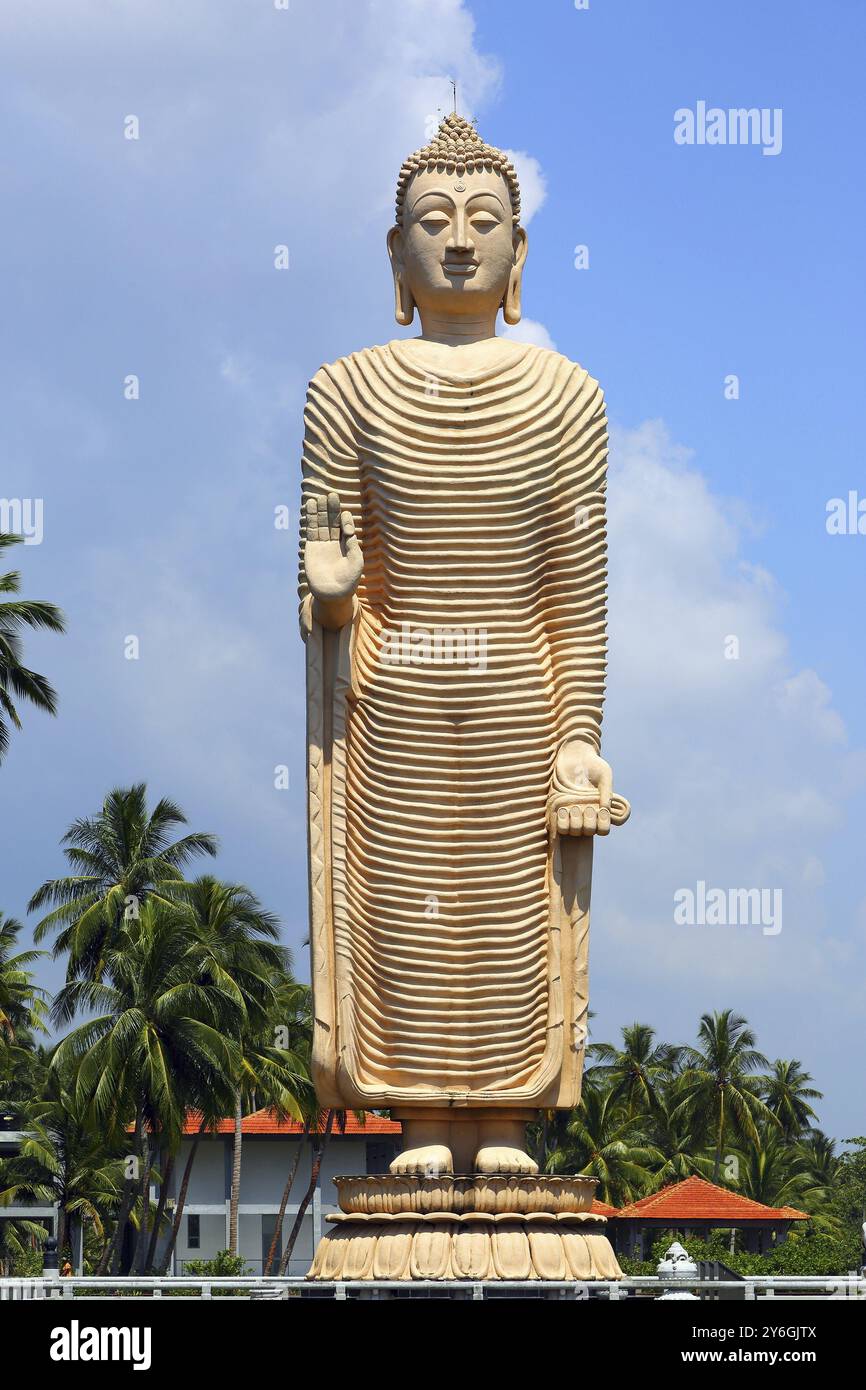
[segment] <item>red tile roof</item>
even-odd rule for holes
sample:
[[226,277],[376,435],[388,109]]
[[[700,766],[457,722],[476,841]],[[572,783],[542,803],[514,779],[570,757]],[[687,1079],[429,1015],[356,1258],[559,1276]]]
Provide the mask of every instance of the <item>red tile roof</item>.
[[[348,1112],[345,1130],[340,1130],[335,1123],[332,1132],[332,1137],[349,1136],[374,1137],[384,1135],[398,1136],[402,1132],[400,1123],[369,1112],[362,1123],[353,1112]],[[242,1134],[286,1134],[303,1134],[303,1127],[297,1120],[279,1120],[272,1110],[263,1109],[244,1117],[242,1121]],[[200,1112],[190,1111],[187,1116],[184,1127],[184,1134],[197,1134],[201,1119]],[[214,1129],[205,1131],[206,1133],[231,1134],[234,1130],[234,1119],[229,1117],[219,1120]]]
[[609,1217],[619,1215],[619,1210],[615,1207],[608,1204],[594,1197],[592,1204],[591,1210],[594,1214]]
[[676,1223],[707,1220],[721,1223],[728,1220],[735,1225],[752,1221],[785,1220],[808,1220],[809,1215],[791,1207],[773,1208],[754,1201],[742,1195],[716,1185],[700,1177],[693,1175],[679,1182],[671,1184],[616,1211],[616,1219],[645,1218]]

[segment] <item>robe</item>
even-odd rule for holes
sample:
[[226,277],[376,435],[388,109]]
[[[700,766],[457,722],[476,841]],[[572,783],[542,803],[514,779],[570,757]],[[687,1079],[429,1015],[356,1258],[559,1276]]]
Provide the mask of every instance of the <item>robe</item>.
[[300,592],[307,648],[309,840],[315,1084],[323,1106],[451,1105],[571,1108],[579,1096],[587,1007],[586,962],[592,841],[550,838],[546,816],[555,756],[563,741],[579,737],[599,749],[606,657],[606,418],[602,391],[581,367],[546,349],[521,344],[497,367],[473,375],[427,374],[400,340],[351,355],[321,369],[310,383],[305,413],[301,553],[307,498],[335,491],[352,514],[365,561],[351,622],[336,633],[315,623],[301,559]]

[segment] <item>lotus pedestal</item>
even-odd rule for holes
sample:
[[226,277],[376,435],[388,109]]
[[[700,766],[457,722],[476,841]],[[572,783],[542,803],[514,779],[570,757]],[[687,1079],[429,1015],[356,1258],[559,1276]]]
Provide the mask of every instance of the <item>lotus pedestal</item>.
[[328,1218],[331,1228],[321,1240],[308,1278],[312,1280],[410,1281],[415,1280],[619,1280],[623,1275],[605,1232],[605,1218],[591,1212],[595,1180],[573,1177],[466,1176],[418,1177],[384,1175],[335,1178],[341,1212]]

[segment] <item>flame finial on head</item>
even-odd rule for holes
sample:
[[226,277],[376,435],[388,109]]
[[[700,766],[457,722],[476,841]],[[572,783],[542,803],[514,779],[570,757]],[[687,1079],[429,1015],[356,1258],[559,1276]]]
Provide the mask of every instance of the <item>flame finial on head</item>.
[[398,180],[396,203],[396,223],[402,226],[405,195],[409,182],[414,174],[422,170],[432,171],[438,168],[449,174],[454,173],[459,177],[482,169],[501,173],[508,185],[514,225],[518,224],[520,213],[520,192],[516,172],[504,151],[484,143],[471,122],[454,112],[443,119],[436,134],[429,144],[410,155],[401,168]]

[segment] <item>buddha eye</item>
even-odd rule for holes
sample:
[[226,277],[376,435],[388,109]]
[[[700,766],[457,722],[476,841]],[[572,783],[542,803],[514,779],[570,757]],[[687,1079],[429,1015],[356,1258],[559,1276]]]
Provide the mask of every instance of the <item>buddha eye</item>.
[[481,231],[487,231],[494,227],[499,225],[499,219],[488,212],[480,211],[471,215],[471,223],[473,227]]
[[420,225],[426,229],[432,231],[438,231],[445,227],[450,227],[450,218],[445,212],[438,210],[432,210],[421,215],[419,219]]

